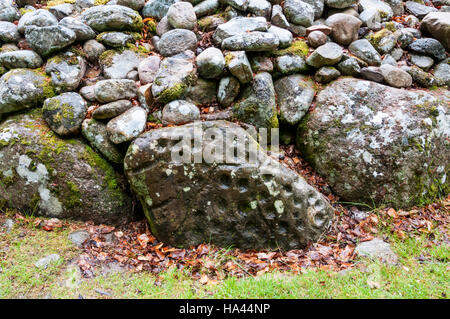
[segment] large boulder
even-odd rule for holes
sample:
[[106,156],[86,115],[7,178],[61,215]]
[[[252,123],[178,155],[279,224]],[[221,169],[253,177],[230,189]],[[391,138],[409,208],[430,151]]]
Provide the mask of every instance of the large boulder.
[[436,97],[424,91],[407,91],[389,87],[373,82],[349,78],[344,78],[334,82],[318,94],[316,108],[299,124],[297,143],[307,159],[325,179],[342,200],[379,205],[383,204],[406,208],[416,204],[422,204],[434,200],[436,196],[448,194],[450,183],[447,177],[449,171],[450,129],[449,95],[444,93]]
[[109,164],[80,139],[60,139],[49,129],[42,117],[38,109],[27,114],[16,115],[8,119],[0,125],[0,192],[0,201],[5,205],[32,214],[50,217],[67,218],[81,220],[91,220],[98,223],[117,223],[129,220],[132,210],[132,199],[124,190],[126,185],[123,176],[115,172]]
[[61,25],[52,25],[50,26],[41,27],[33,26],[28,26],[25,31],[25,38],[30,45],[32,49],[44,57],[47,57],[56,52],[66,47],[75,42],[76,38],[75,32],[68,28]]
[[[204,242],[208,242],[227,247],[231,245],[241,248],[270,248],[293,249],[302,247],[310,241],[315,241],[326,229],[333,216],[333,211],[325,198],[297,174],[266,155],[251,136],[236,124],[224,121],[207,121],[175,127],[169,127],[148,131],[132,142],[128,150],[125,160],[125,170],[131,186],[141,202],[153,233],[160,240],[173,245],[186,247]],[[248,147],[255,156],[254,160],[246,161],[241,157],[224,163],[223,152],[211,153],[211,147],[218,146],[214,141],[224,141],[227,133],[232,137],[236,133],[238,147]],[[203,161],[185,162],[172,155],[173,152],[179,152],[182,146],[190,152],[183,152],[184,158],[203,154]],[[190,154],[191,139],[201,147],[192,148],[197,152]],[[209,134],[215,135],[215,139],[207,138]],[[187,143],[181,145],[180,138]]]

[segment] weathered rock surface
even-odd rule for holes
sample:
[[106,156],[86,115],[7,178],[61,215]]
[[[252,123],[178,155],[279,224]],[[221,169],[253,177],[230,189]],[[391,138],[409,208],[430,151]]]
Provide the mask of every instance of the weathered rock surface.
[[421,29],[428,31],[433,37],[440,41],[447,51],[450,51],[450,12],[432,12],[427,14],[422,21],[421,25]]
[[308,110],[313,100],[315,93],[313,86],[313,82],[301,75],[292,75],[276,80],[274,86],[277,97],[277,104],[280,109],[280,120],[288,123],[292,125],[298,123]]
[[52,86],[48,84],[48,78],[41,74],[33,70],[27,69],[13,69],[3,75],[0,79],[0,113],[7,113],[38,106],[47,98],[53,96],[54,92]]
[[162,103],[167,103],[180,97],[186,88],[195,80],[196,74],[196,70],[192,59],[186,58],[169,57],[164,59],[161,63],[160,67],[151,88],[152,94],[156,101]]
[[98,152],[99,152],[109,161],[113,163],[119,164],[123,163],[123,159],[124,155],[122,151],[113,143],[109,140],[106,124],[103,123],[94,119],[85,119],[82,124],[82,134]]
[[9,69],[20,68],[28,68],[33,69],[38,68],[42,66],[43,62],[42,58],[35,52],[31,50],[21,50],[17,51],[13,51],[0,53],[0,64]]
[[41,216],[85,220],[92,220],[97,223],[117,223],[129,220],[131,215],[131,197],[124,191],[125,183],[123,177],[116,173],[111,166],[88,146],[79,139],[64,140],[57,137],[48,128],[38,111],[34,111],[25,115],[17,115],[8,119],[0,125],[0,175],[3,186],[0,190],[0,198],[10,207]]
[[139,106],[134,106],[126,111],[120,115],[114,118],[108,122],[107,127],[108,137],[113,143],[118,144],[130,141],[135,138],[144,131],[147,117],[147,113],[144,109]]
[[[183,136],[190,142],[193,137],[194,124],[152,130],[142,135],[131,144],[125,159],[125,169],[132,188],[139,197],[151,226],[152,232],[158,239],[176,246],[186,247],[204,242],[210,242],[220,246],[233,245],[240,248],[272,248],[293,249],[305,246],[307,242],[316,240],[329,224],[333,215],[332,209],[325,198],[295,173],[274,161],[257,148],[256,142],[238,125],[223,121],[202,122],[201,127],[205,130],[209,128],[225,139],[225,130],[231,130],[252,146],[259,157],[255,164],[237,160],[232,164],[221,164],[219,155],[215,157],[217,164],[209,164],[204,161],[196,164],[177,162],[171,155],[174,147]],[[203,152],[210,143],[203,143]]]
[[49,59],[48,59],[45,70],[47,74],[51,77],[53,85],[58,92],[72,91],[77,89],[86,71],[86,62],[84,58],[78,55],[71,51],[69,51],[59,54]]
[[118,5],[100,5],[85,9],[80,16],[80,20],[95,30],[100,32],[105,31],[140,31],[143,26],[142,17],[134,10],[124,6]]
[[197,39],[195,33],[189,30],[183,29],[173,29],[163,34],[158,44],[158,49],[162,56],[172,56],[183,52],[187,50],[195,51],[197,44]]
[[79,132],[81,125],[87,114],[87,103],[78,93],[72,92],[68,92],[45,100],[43,106],[42,111],[43,117],[52,130],[61,136],[65,136]]
[[32,48],[35,51],[44,57],[48,57],[53,53],[58,51],[66,47],[75,42],[76,38],[75,32],[68,28],[61,25],[53,25],[49,26],[41,27],[32,26],[28,26],[25,31],[25,38]]
[[255,126],[257,129],[262,128],[270,129],[279,127],[276,108],[275,90],[273,84],[271,75],[266,72],[261,72],[256,74],[251,84],[244,88],[239,101],[234,104],[233,109],[234,116],[238,119],[244,122]]
[[112,79],[108,80],[103,80],[96,83],[94,88],[95,96],[98,102],[105,103],[116,101],[122,99],[130,99],[136,97],[137,92],[137,88],[135,82],[131,80],[123,79]]
[[105,78],[112,79],[124,79],[130,71],[137,70],[139,64],[143,57],[137,53],[131,50],[116,51],[114,50],[107,50],[102,53],[99,57],[99,63],[102,68]]
[[450,184],[448,177],[449,165],[448,156],[450,146],[448,140],[450,133],[448,99],[444,95],[437,97],[423,91],[407,91],[393,88],[372,82],[348,78],[335,81],[318,94],[315,110],[309,114],[299,126],[297,143],[308,160],[327,181],[339,197],[346,201],[393,205],[395,207],[407,207],[432,200],[440,193],[448,193]]

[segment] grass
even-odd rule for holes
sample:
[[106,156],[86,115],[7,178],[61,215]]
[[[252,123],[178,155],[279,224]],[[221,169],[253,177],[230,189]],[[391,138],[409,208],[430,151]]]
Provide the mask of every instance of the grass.
[[[408,237],[402,240],[391,234],[389,227],[380,229],[380,236],[388,236],[392,247],[399,257],[399,265],[393,266],[366,259],[357,260],[357,266],[350,271],[340,272],[323,269],[314,269],[306,270],[300,274],[274,272],[255,277],[242,278],[230,277],[220,281],[213,281],[203,284],[197,279],[191,278],[187,271],[182,271],[172,268],[157,275],[145,272],[114,272],[108,275],[99,272],[91,279],[81,278],[76,266],[71,265],[71,261],[82,252],[68,240],[69,229],[46,232],[31,225],[16,225],[8,234],[0,227],[0,298],[41,298],[45,297],[58,298],[242,298],[448,298],[450,285],[449,274],[449,248],[448,244],[429,245],[428,234]],[[34,264],[38,259],[57,252],[63,259],[44,269],[35,268]],[[440,234],[435,230],[433,234],[436,242],[440,242]]]

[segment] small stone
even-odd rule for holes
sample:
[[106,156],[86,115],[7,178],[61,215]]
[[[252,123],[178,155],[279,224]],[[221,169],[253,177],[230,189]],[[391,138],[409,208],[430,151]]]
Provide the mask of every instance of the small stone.
[[280,120],[293,126],[301,120],[308,110],[313,100],[315,93],[313,86],[313,81],[309,80],[304,76],[300,75],[292,75],[290,76],[284,77],[275,81],[274,86],[277,98],[277,104],[280,109]]
[[102,43],[105,45],[112,47],[124,47],[129,43],[133,43],[134,45],[135,40],[133,36],[131,34],[120,32],[104,32],[100,34],[99,34],[96,39],[97,41]]
[[316,81],[325,84],[330,82],[333,80],[337,79],[341,74],[336,68],[332,67],[321,67],[316,73],[314,77]]
[[107,50],[102,53],[99,58],[98,61],[103,71],[104,77],[108,79],[125,79],[128,73],[133,70],[137,70],[139,64],[143,57],[144,56],[140,55],[132,50],[114,51],[116,50]]
[[197,44],[197,39],[195,33],[189,30],[183,29],[173,29],[163,34],[158,44],[158,49],[162,56],[172,56],[183,52],[187,50],[195,51]]
[[291,32],[285,29],[276,26],[272,26],[268,29],[268,33],[271,33],[277,36],[279,40],[279,48],[285,48],[290,46],[293,40],[293,36]]
[[217,81],[213,80],[206,80],[202,78],[197,78],[197,80],[186,88],[182,94],[179,99],[186,100],[194,104],[199,105],[205,105],[215,103],[217,99],[216,93],[217,91]]
[[238,95],[239,94],[240,84],[238,80],[234,77],[230,76],[226,77],[224,77],[220,80],[217,92],[217,96],[219,104],[224,107],[229,107]]
[[38,260],[35,264],[36,267],[38,268],[42,268],[47,269],[50,264],[55,263],[61,259],[61,257],[57,254],[52,254]]
[[194,11],[197,19],[198,18],[208,15],[213,14],[218,10],[220,5],[220,1],[218,0],[204,0],[194,6]]
[[364,39],[360,39],[355,41],[350,44],[349,49],[350,52],[370,65],[379,65],[381,62],[381,57],[380,55],[371,44],[368,40]]
[[400,48],[394,48],[389,54],[397,61],[401,59],[403,55],[404,51]]
[[48,9],[58,20],[61,20],[66,17],[70,15],[75,12],[75,8],[72,4],[68,3],[64,3],[62,4],[53,6]]
[[358,31],[362,23],[359,19],[351,15],[341,13],[337,13],[329,17],[325,22],[326,25],[332,28],[331,34],[331,38],[337,43],[341,45],[348,45],[354,41],[358,39]]
[[439,85],[445,85],[450,86],[450,60],[446,59],[437,65],[434,70],[434,75],[436,79],[439,83]]
[[11,231],[14,226],[14,221],[12,219],[8,218],[9,219],[6,219],[3,225],[4,228],[6,228],[6,233],[9,233]]
[[153,82],[157,72],[158,72],[160,64],[160,58],[157,56],[150,56],[140,62],[138,66],[138,72],[140,81],[142,85],[148,84]]
[[122,99],[131,99],[136,97],[137,87],[134,81],[125,79],[111,79],[107,80],[103,80],[96,83],[94,88],[95,92],[95,96],[97,100],[101,103],[106,103],[116,101]]
[[120,115],[114,118],[108,122],[107,127],[108,137],[113,143],[118,144],[125,142],[131,141],[144,131],[146,123],[147,117],[147,112],[142,108],[138,106],[134,106],[126,111]]
[[162,124],[173,124],[177,125],[192,122],[200,119],[200,113],[198,108],[193,104],[187,101],[181,100],[175,100],[165,105],[162,112]]
[[43,117],[51,129],[59,135],[64,136],[74,134],[79,132],[81,125],[87,114],[87,106],[86,102],[78,93],[72,92],[68,92],[45,100],[42,109]]
[[160,37],[165,33],[173,29],[173,28],[170,24],[167,18],[167,16],[164,16],[159,22],[156,27],[156,34]]
[[90,238],[90,235],[88,231],[84,230],[79,230],[73,232],[68,235],[69,240],[76,246],[80,248],[81,248],[84,242]]
[[145,17],[149,17],[156,18],[160,20],[167,14],[169,7],[174,3],[178,1],[176,0],[151,0],[146,2],[142,10],[142,15]]
[[271,12],[272,6],[270,2],[265,0],[248,0],[248,4],[247,11],[251,13],[256,16],[259,16],[264,17],[268,20],[269,20]]
[[375,259],[380,259],[382,262],[390,264],[396,264],[398,259],[394,252],[391,249],[389,244],[378,238],[361,243],[355,247],[355,251],[359,256],[363,257],[367,257]]
[[400,47],[404,49],[408,47],[408,45],[412,43],[414,40],[414,36],[409,30],[409,28],[405,28],[403,29],[397,30],[394,34],[397,40],[396,40],[400,45]]
[[246,55],[245,51],[233,51],[227,53],[225,57],[226,65],[232,75],[236,77],[240,82],[244,84],[253,81],[253,73],[250,64]]
[[244,33],[255,31],[259,31],[266,32],[269,26],[265,18],[261,17],[236,17],[225,23],[219,25],[216,29],[213,35],[213,39],[215,43],[221,44],[224,39],[237,35],[246,34]]
[[279,127],[276,105],[276,95],[271,74],[266,72],[261,72],[256,74],[251,85],[245,87],[241,95],[241,99],[233,105],[233,115],[239,120],[252,125],[257,129],[264,128],[270,129]]
[[59,92],[75,90],[79,85],[86,71],[86,62],[83,57],[80,56],[71,51],[68,51],[61,54],[59,54],[47,60],[47,63],[45,68],[45,72],[52,77],[52,83],[55,87],[55,91],[58,93]]
[[381,65],[385,64],[389,64],[393,66],[397,66],[397,62],[396,61],[393,57],[388,54],[386,54],[383,58],[381,64]]
[[307,28],[306,29],[306,35],[308,35],[312,32],[317,31],[319,31],[325,34],[326,35],[330,35],[332,31],[332,28],[326,25],[320,24],[316,24],[311,26]]
[[82,134],[90,143],[93,147],[97,150],[109,161],[113,163],[119,164],[123,163],[123,155],[121,150],[113,143],[109,140],[106,125],[101,122],[94,119],[85,119],[82,124]]
[[289,23],[286,18],[284,14],[283,15],[283,10],[281,6],[277,4],[275,5],[273,5],[272,9],[271,24],[277,26],[281,28],[285,28],[285,29],[289,27]]
[[417,66],[426,71],[428,71],[434,63],[434,60],[431,58],[427,56],[423,56],[414,54],[411,54],[411,63],[412,63]]
[[395,35],[390,31],[386,29],[383,29],[373,34],[368,36],[367,38],[378,52],[381,54],[385,54],[391,51],[395,46],[397,42],[397,39]]
[[52,25],[50,26],[41,27],[31,26],[27,26],[25,33],[25,38],[32,48],[35,51],[41,55],[41,56],[46,57],[66,47],[75,42],[76,38],[75,32],[70,29],[60,25]]
[[401,69],[409,74],[412,78],[413,82],[418,84],[418,85],[422,87],[429,88],[434,86],[439,85],[439,80],[438,80],[430,73],[424,71],[418,67],[416,66],[402,66]]
[[96,62],[99,57],[106,49],[104,45],[99,42],[95,40],[89,40],[84,43],[83,47],[83,51],[85,52],[87,57],[90,62]]
[[89,101],[95,101],[95,94],[94,85],[87,85],[89,86],[85,86],[80,89],[79,92],[83,97],[84,98]]
[[342,61],[337,65],[337,69],[341,72],[342,75],[357,76],[360,74],[361,68],[358,62],[355,58],[349,58]]
[[358,1],[354,0],[325,0],[326,5],[331,8],[335,8],[340,9],[347,8],[356,3]]
[[399,68],[392,66],[388,64],[383,64],[385,65],[381,65],[380,69],[385,81],[390,85],[394,87],[407,87],[411,86],[412,82],[412,77],[406,72]]
[[310,47],[316,48],[320,46],[325,44],[327,41],[327,37],[323,32],[319,31],[314,31],[308,34],[308,43]]
[[38,68],[42,66],[43,62],[42,58],[35,52],[30,50],[22,50],[16,51],[6,52],[5,53],[3,49],[1,54],[0,52],[0,64],[5,67],[9,69],[20,68],[28,68],[33,69]]
[[302,56],[287,54],[289,55],[285,55],[281,56],[275,58],[275,67],[280,73],[285,75],[289,74],[298,73],[303,73],[307,71],[308,70],[308,66]]
[[317,48],[306,60],[307,64],[317,68],[328,65],[333,65],[337,63],[341,60],[343,53],[342,47],[341,47],[335,43],[330,42],[323,45]]
[[238,50],[251,51],[271,51],[275,49],[279,46],[279,40],[278,36],[272,33],[255,31],[229,37],[222,41],[222,50],[233,50],[240,51]]
[[84,41],[92,39],[96,37],[96,34],[94,30],[90,27],[82,22],[78,19],[69,16],[64,18],[59,22],[59,25],[61,25],[70,29],[75,32],[77,41]]
[[384,79],[384,77],[379,67],[371,66],[363,68],[362,68],[360,73],[363,78],[365,79],[379,83],[382,83]]
[[142,17],[134,9],[119,5],[98,5],[89,8],[83,11],[80,16],[80,20],[98,32],[109,31],[133,31],[140,32],[143,27]]
[[182,1],[181,2],[177,2],[171,5],[168,10],[167,14],[167,18],[172,27],[178,29],[184,29],[193,30],[195,27],[197,22],[197,18],[195,13],[194,8],[191,3]]
[[0,21],[0,41],[7,43],[13,42],[14,43],[19,41],[21,37],[21,36],[16,25],[13,23],[5,21]]
[[131,101],[127,100],[119,100],[110,103],[104,104],[99,107],[92,112],[92,117],[96,119],[108,119],[113,118],[123,113],[132,107],[132,105]]
[[58,20],[56,18],[52,13],[47,10],[41,9],[25,13],[20,19],[17,27],[19,32],[23,34],[25,31],[26,27],[30,26],[34,26],[41,27],[50,26],[58,24]]
[[432,38],[422,38],[414,41],[408,47],[410,50],[420,54],[426,55],[431,57],[438,61],[445,59],[447,55],[444,48],[441,43],[437,40]]
[[311,26],[314,19],[314,10],[311,5],[299,0],[285,0],[283,11],[289,21],[295,24],[301,25],[302,26],[307,27]]
[[414,1],[406,1],[405,3],[405,7],[407,11],[411,13],[415,16],[419,18],[421,18],[425,17],[428,13],[432,12],[436,12],[439,11],[435,8],[431,6],[427,6]]
[[156,102],[165,104],[180,97],[183,93],[187,86],[195,81],[196,77],[196,70],[193,61],[193,52],[187,50],[187,52],[179,55],[163,59],[151,88],[151,92]]
[[273,70],[273,64],[271,58],[263,54],[261,55],[256,55],[252,56],[251,61],[251,66],[252,70],[256,73],[261,72],[272,72]]
[[206,49],[201,53],[197,56],[196,60],[198,71],[201,77],[208,79],[216,78],[222,74],[225,66],[225,59],[221,50],[211,47]]

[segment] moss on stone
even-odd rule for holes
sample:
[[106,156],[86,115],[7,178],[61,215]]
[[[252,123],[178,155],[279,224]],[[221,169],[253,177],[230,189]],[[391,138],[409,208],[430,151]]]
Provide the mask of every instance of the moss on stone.
[[94,5],[96,6],[100,5],[104,5],[106,4],[111,0],[94,0]]
[[108,67],[112,65],[114,61],[114,56],[121,52],[114,50],[105,50],[99,57],[99,61],[104,65],[108,66]]
[[158,102],[163,103],[167,103],[178,98],[183,92],[187,85],[183,83],[178,83],[173,86],[162,91],[160,95],[157,98]]
[[285,55],[290,54],[304,57],[308,54],[309,48],[306,42],[302,40],[297,40],[292,43],[290,47],[284,49],[276,50],[272,52],[272,55],[276,57]]
[[76,2],[76,0],[48,0],[47,3],[46,7],[49,8],[54,6],[68,3],[69,4],[75,4]]

